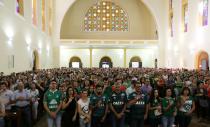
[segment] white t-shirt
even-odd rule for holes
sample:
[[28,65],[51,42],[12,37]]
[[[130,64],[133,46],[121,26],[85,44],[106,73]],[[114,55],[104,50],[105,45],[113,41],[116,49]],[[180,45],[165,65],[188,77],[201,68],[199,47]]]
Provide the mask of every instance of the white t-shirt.
[[[3,92],[0,94],[0,97],[3,104],[5,104],[9,102],[14,100],[14,96],[12,91],[11,90],[7,90]],[[11,108],[11,105],[7,105],[5,108],[8,110],[12,109]]]
[[129,86],[126,90],[127,97],[128,96],[132,93],[135,92],[135,89],[130,86],[130,88]]
[[[88,113],[89,111],[89,107],[90,99],[88,98],[89,99],[85,102],[81,99],[79,99],[77,103],[80,105],[81,109],[84,113]],[[84,119],[85,117],[82,115],[80,115],[80,118]]]
[[39,92],[36,88],[35,91],[30,90],[30,95],[32,99],[32,100],[36,100],[37,101],[39,94]]

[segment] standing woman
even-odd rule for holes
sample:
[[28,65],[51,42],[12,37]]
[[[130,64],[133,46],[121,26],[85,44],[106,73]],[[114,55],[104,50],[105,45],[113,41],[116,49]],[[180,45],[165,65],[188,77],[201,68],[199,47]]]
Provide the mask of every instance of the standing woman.
[[37,88],[36,90],[36,83],[34,82],[32,82],[31,87],[31,89],[29,90],[31,98],[32,104],[32,113],[34,122],[36,122],[37,118],[38,110],[39,101],[38,103],[39,97],[39,92]]
[[62,114],[62,118],[63,124],[62,122],[62,127],[67,127],[71,126],[72,127],[76,127],[77,110],[77,101],[75,97],[74,96],[74,92],[72,87],[68,87],[67,91],[66,92],[66,96],[62,104],[62,108],[64,111],[63,116]]
[[77,108],[78,106],[78,112],[80,117],[79,124],[80,122],[80,127],[91,127],[91,116],[90,103],[90,99],[88,97],[88,90],[84,89],[82,91],[82,95],[80,99],[79,99],[77,103],[78,104]]
[[182,92],[179,98],[178,99],[177,103],[178,111],[178,119],[179,127],[188,127],[191,121],[192,117],[192,113],[195,109],[195,103],[193,98],[190,93],[190,89],[188,87],[184,87]]
[[201,80],[199,83],[198,81],[197,91],[196,89],[195,95],[196,103],[197,117],[199,118],[199,122],[202,122],[202,118],[203,120],[206,116],[207,115],[208,103],[206,98],[207,92],[203,87],[203,83]]
[[176,107],[175,100],[176,99],[172,98],[172,89],[168,87],[169,88],[166,88],[165,96],[162,100],[162,106],[163,110],[162,123],[163,127],[172,127],[173,123],[174,124],[176,113]]
[[152,94],[149,100],[149,105],[148,103],[149,107],[149,122],[151,127],[158,127],[161,123],[161,116],[162,112],[161,103],[161,98],[159,96],[159,91],[156,89],[152,91]]

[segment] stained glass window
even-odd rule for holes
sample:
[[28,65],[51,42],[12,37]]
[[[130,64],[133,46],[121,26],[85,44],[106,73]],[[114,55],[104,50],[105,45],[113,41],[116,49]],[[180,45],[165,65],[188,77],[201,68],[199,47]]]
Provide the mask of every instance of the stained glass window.
[[119,6],[114,3],[115,2],[107,1],[101,1],[95,4],[91,7],[89,9],[85,16],[84,23],[84,30],[89,32],[102,31],[119,31],[123,32],[124,31],[128,31],[128,16],[126,12]]
[[41,10],[42,14],[42,30],[45,31],[45,15],[46,17],[45,12],[45,0],[42,0],[42,12]]
[[199,5],[199,9],[200,23],[203,27],[204,26],[208,25],[208,0],[201,0]]
[[203,26],[209,25],[208,24],[208,0],[204,0],[203,3]]
[[188,13],[188,6],[185,6],[184,11],[184,32],[187,32],[188,30],[188,16],[189,18]]
[[173,0],[170,0],[169,3],[169,27],[170,31],[169,29],[170,33],[170,36],[173,37],[173,27],[174,29],[173,24],[174,26],[173,18],[174,20],[173,15]]
[[37,25],[37,0],[32,0],[32,20],[34,25]]
[[23,16],[24,16],[24,0],[16,0],[16,12]]
[[188,24],[189,20],[188,17],[189,19],[188,14],[188,0],[182,0],[182,21],[184,32],[187,32],[188,30]]

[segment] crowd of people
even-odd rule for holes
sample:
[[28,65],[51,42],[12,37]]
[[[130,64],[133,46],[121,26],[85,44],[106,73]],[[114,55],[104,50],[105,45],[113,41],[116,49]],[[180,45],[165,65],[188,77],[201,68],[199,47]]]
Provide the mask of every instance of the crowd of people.
[[99,68],[84,68],[80,69],[66,68],[58,68],[54,69],[47,69],[43,70],[29,71],[7,75],[0,73],[0,127],[31,127],[35,124],[42,118],[46,116],[48,120],[46,120],[48,127],[126,127],[142,127],[146,124],[152,127],[171,127],[175,126],[184,127],[189,127],[193,114],[201,122],[209,120],[210,114],[210,72],[208,71],[191,70],[183,69],[164,69],[142,68],[111,68],[107,69]]

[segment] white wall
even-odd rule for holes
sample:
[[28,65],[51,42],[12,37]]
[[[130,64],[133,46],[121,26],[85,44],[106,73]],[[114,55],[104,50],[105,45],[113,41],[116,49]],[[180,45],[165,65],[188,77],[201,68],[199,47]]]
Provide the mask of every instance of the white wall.
[[83,65],[83,67],[90,67],[90,50],[88,49],[74,49],[62,48],[61,46],[60,51],[60,67],[69,67],[69,63],[71,58],[75,56],[79,57],[80,58]]
[[[210,41],[210,35],[209,37],[210,31],[210,27],[209,25],[205,26],[200,26],[199,21],[199,1],[201,0],[188,0],[189,4],[189,17],[188,32],[184,33],[182,30],[181,21],[181,1],[177,1],[175,0],[173,1],[174,7],[174,37],[171,38],[169,34],[169,30],[166,34],[167,38],[166,44],[167,48],[166,49],[167,58],[166,56],[166,63],[167,67],[172,67],[174,68],[179,67],[183,67],[191,69],[195,68],[196,56],[198,52],[202,50],[208,52],[209,55],[210,53],[210,45],[209,47]],[[210,16],[209,14],[208,19],[209,23],[208,24],[210,23]],[[210,1],[209,3],[209,10],[210,8]]]
[[[4,1],[3,5],[0,5],[0,52],[1,50],[0,57],[0,72],[5,72],[3,73],[8,74],[12,72],[18,72],[32,69],[32,54],[33,50],[35,50],[39,51],[40,64],[40,68],[52,68],[53,66],[52,48],[53,42],[51,38],[49,37],[47,33],[41,31],[41,10],[37,9],[38,11],[37,13],[39,18],[38,19],[38,26],[33,26],[32,23],[31,12],[32,14],[31,7],[31,1],[25,0],[24,10],[24,17],[23,17],[16,13],[15,8],[15,0],[4,0]],[[9,55],[14,55],[14,68],[8,68],[8,56],[11,56]],[[8,43],[10,39],[12,43],[10,46]],[[39,8],[40,3],[38,3],[38,8]],[[27,42],[32,42],[28,45]],[[46,19],[46,24],[48,21],[46,17]],[[27,48],[29,45],[30,49]],[[39,48],[40,46],[41,44],[41,48]],[[37,1],[40,2],[39,0]]]
[[[92,67],[99,67],[100,60],[105,56],[106,56],[110,57],[113,63],[113,67],[124,67],[124,49],[92,49]],[[69,62],[71,57],[76,56],[80,58],[83,64],[83,67],[90,67],[90,49],[71,49],[67,47],[63,47],[63,45],[60,49],[60,67],[69,67]],[[126,67],[129,67],[129,63],[131,58],[134,56],[138,56],[141,58],[143,65],[143,67],[154,67],[154,61],[157,56],[156,53],[157,49],[126,49]]]
[[99,65],[101,58],[104,58],[102,57],[107,56],[111,58],[113,65],[113,67],[124,67],[124,53],[123,49],[94,49],[92,50],[93,56],[92,60],[93,64],[93,67],[99,67]]
[[153,69],[155,64],[154,61],[155,63],[155,58],[157,58],[157,57],[156,53],[157,49],[127,49],[127,52],[126,59],[127,57],[126,62],[126,67],[129,67],[129,63],[131,58],[135,56],[139,56],[141,58],[142,62],[142,67],[153,67]]
[[147,5],[147,6],[152,13],[155,18],[158,32],[159,41],[158,52],[157,51],[158,59],[158,67],[165,67],[165,63],[166,55],[165,57],[166,52],[165,51],[166,47],[165,43],[167,38],[166,33],[168,29],[167,27],[168,25],[168,17],[166,15],[168,14],[167,10],[168,8],[167,4],[168,0],[142,0],[145,5]]

